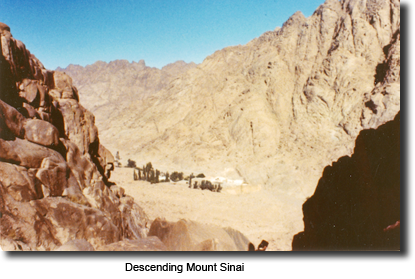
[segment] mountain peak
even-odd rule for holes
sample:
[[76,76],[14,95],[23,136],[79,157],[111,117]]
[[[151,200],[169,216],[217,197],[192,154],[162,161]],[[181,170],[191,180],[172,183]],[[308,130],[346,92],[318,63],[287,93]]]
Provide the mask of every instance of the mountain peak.
[[11,32],[10,28],[7,24],[0,22],[0,32],[7,31],[7,32]]

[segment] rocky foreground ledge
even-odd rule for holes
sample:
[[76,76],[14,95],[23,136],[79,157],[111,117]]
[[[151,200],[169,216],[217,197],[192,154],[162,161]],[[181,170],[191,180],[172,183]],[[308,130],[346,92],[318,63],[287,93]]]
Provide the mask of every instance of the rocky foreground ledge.
[[[105,175],[109,164],[114,160],[111,153],[100,144],[97,129],[94,123],[94,116],[80,104],[77,90],[72,84],[72,79],[64,73],[46,70],[40,61],[28,51],[22,42],[13,38],[7,25],[0,23],[1,41],[0,69],[1,73],[0,94],[0,206],[1,216],[0,223],[1,243],[2,250],[54,250],[69,241],[83,240],[95,249],[100,249],[106,245],[128,239],[132,241],[145,238],[147,234],[147,217],[141,208],[127,195],[120,195],[120,187],[111,184]],[[77,248],[82,250],[82,245]]]

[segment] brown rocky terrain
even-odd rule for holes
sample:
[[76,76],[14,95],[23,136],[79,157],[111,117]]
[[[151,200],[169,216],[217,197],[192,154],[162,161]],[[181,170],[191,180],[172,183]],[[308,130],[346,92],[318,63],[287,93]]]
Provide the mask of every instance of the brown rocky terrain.
[[[122,69],[119,73],[129,78],[118,79],[118,74],[112,77],[113,83],[105,88],[106,93],[113,90],[113,98],[129,100],[120,109],[110,108],[108,113],[98,113],[97,120],[102,142],[113,152],[119,151],[124,162],[129,158],[137,161],[139,166],[150,161],[164,170],[174,170],[243,179],[250,184],[281,189],[296,193],[303,198],[312,194],[324,167],[340,157],[352,153],[356,137],[362,129],[373,128],[392,119],[400,109],[400,12],[399,1],[345,1],[328,0],[307,19],[298,11],[280,28],[267,32],[247,44],[225,48],[214,53],[197,66],[184,71],[161,86],[155,83],[149,93],[141,93],[136,97],[130,93],[118,93],[113,87],[123,88],[137,82],[129,71]],[[65,70],[72,73],[76,83],[83,84],[80,94],[81,98],[94,100],[103,93],[94,90],[102,85],[101,79],[108,79],[107,74],[102,76],[98,73],[84,77],[85,70],[76,73],[74,65]],[[116,61],[112,64],[137,65]],[[145,90],[140,86],[137,91]]]
[[131,104],[137,102],[150,96],[164,88],[177,76],[190,69],[196,67],[195,63],[187,63],[180,61],[166,65],[161,69],[146,66],[144,60],[130,63],[126,60],[118,60],[108,63],[99,61],[91,65],[84,67],[77,65],[70,65],[64,69],[58,67],[56,71],[64,72],[72,77],[74,85],[83,93],[79,96],[81,101],[87,109],[91,111],[96,118],[96,124],[99,128],[101,132],[113,129],[112,121],[107,121],[110,119],[122,118],[126,116],[125,112],[127,108],[131,108]]
[[[0,69],[1,77],[0,102],[0,244],[3,250],[72,250],[76,246],[78,250],[98,249],[106,245],[128,239],[133,241],[145,238],[148,230],[148,219],[143,211],[130,196],[119,194],[119,186],[109,184],[104,172],[114,160],[110,152],[100,144],[97,129],[94,123],[94,116],[79,103],[77,89],[72,84],[72,79],[63,73],[46,70],[40,61],[26,49],[22,42],[12,37],[9,26],[0,22],[1,42]],[[71,242],[65,247],[61,248],[66,242]]]
[[[127,158],[135,160],[140,166],[150,161],[161,170],[204,173],[208,176],[220,176],[243,180],[252,186],[259,186],[287,197],[304,201],[313,194],[324,167],[343,156],[352,154],[356,138],[361,130],[373,128],[393,119],[400,109],[400,3],[396,0],[341,0],[328,0],[307,19],[298,11],[280,28],[267,32],[245,45],[233,46],[218,51],[208,57],[198,66],[182,73],[158,91],[145,98],[132,99],[118,114],[106,115],[99,123],[106,122],[101,131],[101,139],[112,152],[119,151],[125,163]],[[297,213],[294,228],[302,231],[301,212],[300,206]],[[81,91],[80,95],[89,95],[91,91]]]
[[[377,127],[393,119],[400,109],[400,19],[399,0],[328,0],[308,19],[298,11],[282,27],[266,33],[243,46],[229,47],[216,52],[199,65],[182,65],[184,70],[174,70],[164,78],[160,71],[147,69],[148,76],[140,80],[141,71],[131,74],[130,67],[144,68],[144,63],[112,62],[107,65],[100,62],[90,66],[102,69],[85,76],[84,86],[78,91],[67,74],[60,71],[49,71],[17,40],[11,37],[8,26],[2,24],[1,89],[1,193],[0,198],[2,246],[8,249],[39,250],[57,249],[67,242],[68,249],[92,249],[86,242],[73,242],[76,238],[87,240],[96,250],[173,249],[221,250],[225,247],[238,248],[245,238],[222,228],[229,226],[242,232],[257,245],[262,237],[270,240],[270,250],[290,250],[293,235],[303,230],[301,204],[312,195],[324,168],[342,156],[352,154],[356,138],[362,130]],[[184,185],[176,188],[160,184],[160,189],[144,189],[140,182],[131,181],[122,188],[109,182],[105,174],[113,158],[108,150],[120,152],[123,159],[134,159],[140,166],[150,161],[161,170],[190,172],[244,180],[247,188],[256,190],[230,194],[191,190]],[[109,74],[111,68],[125,67],[120,76],[133,78],[118,85],[117,73]],[[79,104],[79,99],[86,101],[91,110],[96,112],[100,138],[92,114]],[[121,185],[126,169],[117,169],[112,179]],[[138,84],[136,92],[123,94],[123,85]],[[175,247],[178,234],[170,235],[171,231],[184,233],[186,241]],[[156,221],[151,229],[150,222],[164,216],[168,221]],[[79,67],[71,66],[66,71],[84,71]],[[73,72],[77,84],[84,76]],[[95,90],[105,87],[105,92],[99,97]],[[138,200],[150,217],[133,200]],[[108,104],[116,104],[117,108],[108,109]],[[218,201],[218,209],[211,205]]]

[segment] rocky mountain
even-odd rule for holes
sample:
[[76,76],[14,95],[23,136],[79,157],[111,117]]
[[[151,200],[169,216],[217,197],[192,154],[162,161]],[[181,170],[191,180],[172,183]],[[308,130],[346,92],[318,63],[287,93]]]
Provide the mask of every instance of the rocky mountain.
[[[116,77],[131,75],[122,69],[111,77],[104,75],[85,76],[73,66],[65,70],[73,75],[75,84],[90,84],[80,88],[80,98],[93,103],[87,105],[94,111],[109,98],[126,100],[122,106],[97,113],[97,124],[100,129],[101,140],[112,152],[119,151],[124,159],[135,159],[139,166],[150,161],[155,165],[170,171],[178,170],[215,176],[220,175],[235,179],[244,179],[248,184],[260,185],[303,198],[311,196],[324,167],[341,157],[352,153],[357,135],[362,129],[374,128],[394,118],[400,109],[400,4],[398,0],[327,0],[308,19],[300,12],[295,13],[280,28],[267,32],[245,45],[228,47],[214,53],[197,66],[182,72],[175,78],[167,79],[163,85],[153,84],[149,93],[144,93],[145,85],[139,85],[136,90],[143,93],[133,95],[113,88],[122,88],[138,82],[132,73],[130,79]],[[105,89],[107,93],[94,93],[95,88],[103,86],[103,80],[115,80]],[[106,66],[122,64],[131,67],[143,67],[138,64],[116,61]],[[86,68],[102,67],[102,61]],[[105,96],[102,101],[95,101],[101,94]]]
[[331,166],[326,167],[313,196],[304,203],[303,208],[305,230],[294,237],[292,250],[400,250],[400,113],[393,120],[375,129],[361,131],[357,139],[353,155],[342,157]]
[[1,45],[0,66],[1,79],[0,84],[0,243],[3,250],[87,250],[100,249],[110,244],[126,241],[147,242],[148,219],[142,208],[135,203],[133,198],[123,193],[122,188],[108,181],[113,160],[111,153],[100,143],[97,129],[94,123],[94,116],[79,103],[77,90],[69,76],[60,72],[46,70],[40,61],[28,51],[22,42],[12,37],[9,26],[0,22]]
[[64,69],[58,67],[56,71],[64,72],[72,77],[74,84],[82,94],[80,94],[80,100],[85,106],[89,110],[96,116],[97,125],[100,129],[100,131],[113,129],[110,119],[124,117],[125,110],[132,104],[148,97],[152,95],[156,92],[166,87],[173,78],[190,69],[196,67],[195,63],[187,63],[180,61],[167,65],[160,69],[146,66],[144,60],[130,63],[126,60],[117,60],[109,63],[99,61],[91,65],[84,67],[77,65],[70,65]]

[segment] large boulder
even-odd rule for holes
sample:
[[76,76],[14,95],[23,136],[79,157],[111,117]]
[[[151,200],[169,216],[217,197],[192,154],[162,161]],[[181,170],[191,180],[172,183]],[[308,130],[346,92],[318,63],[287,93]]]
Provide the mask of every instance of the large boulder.
[[235,230],[226,230],[218,226],[203,224],[194,221],[182,219],[176,222],[169,222],[163,219],[157,218],[152,222],[148,236],[156,236],[165,244],[169,251],[248,251],[249,240],[238,231],[237,235]]
[[94,247],[87,241],[83,239],[74,239],[76,240],[71,240],[67,242],[58,248],[53,251],[95,251]]
[[25,137],[24,136],[24,125],[26,118],[14,108],[6,103],[0,99],[0,134],[1,138],[11,138],[14,136],[21,138]]
[[19,165],[24,167],[37,169],[36,174],[36,178],[40,181],[42,189],[42,196],[61,196],[67,185],[67,181],[69,170],[65,161],[61,154],[51,149],[17,138],[13,141],[6,141],[0,138],[0,159],[3,161]]
[[29,246],[21,241],[17,241],[6,236],[2,235],[1,234],[0,245],[2,250],[5,251],[27,251],[31,250],[30,246]]
[[[82,154],[91,153],[97,154],[98,152],[99,139],[98,138],[98,132],[97,128],[94,124],[95,120],[94,116],[75,100],[71,99],[58,99],[58,109],[62,115],[64,127],[65,137],[77,145]],[[97,150],[89,150],[92,148]]]
[[59,91],[61,92],[65,89],[68,88],[72,88],[72,78],[63,72],[55,71],[53,74],[55,88]]
[[44,107],[48,104],[49,100],[47,92],[48,88],[44,86],[42,81],[28,79],[25,79],[20,83],[19,87],[20,93],[19,91],[19,96],[27,103],[33,106],[40,107]]
[[42,251],[47,250],[52,250],[63,244],[55,236],[55,227],[50,221],[46,219],[44,215],[35,208],[28,202],[15,200],[13,196],[9,192],[9,188],[4,187],[2,183],[0,183],[0,212],[2,216],[0,219],[0,239],[3,241],[0,243],[2,246],[5,239],[5,243],[6,249],[15,250],[38,250]]
[[134,240],[146,237],[149,231],[148,226],[150,222],[147,215],[144,211],[138,204],[134,202],[134,199],[130,196],[126,195],[118,200],[121,200],[118,208],[121,213],[121,218],[123,226],[123,233],[124,237]]
[[89,154],[83,154],[79,149],[77,145],[69,140],[63,139],[62,138],[62,142],[65,148],[66,156],[66,160],[68,165],[81,188],[82,189],[90,186],[95,182],[101,180],[98,172],[97,171],[97,166],[93,163]]
[[36,174],[36,178],[42,183],[42,191],[44,197],[53,196],[62,196],[63,192],[67,187],[67,178],[69,170],[67,167],[66,163],[62,162],[58,162],[48,159],[50,158],[45,158],[42,163]]
[[29,141],[48,147],[55,148],[59,145],[59,132],[57,128],[49,122],[37,119],[27,119],[24,124],[25,138]]
[[48,160],[57,164],[66,164],[65,160],[60,153],[56,151],[34,143],[18,138],[13,139],[15,140],[8,140],[0,139],[0,160],[3,161],[12,163],[29,168],[40,168],[44,159],[48,158]]
[[233,240],[238,251],[246,251],[248,246],[250,242],[246,236],[239,231],[230,227],[225,227],[224,229],[229,235]]
[[17,201],[25,202],[43,197],[42,195],[39,183],[35,182],[33,169],[27,169],[27,168],[8,163],[0,162],[0,182],[8,193]]
[[143,239],[135,240],[124,240],[104,246],[98,248],[97,251],[167,251],[167,247],[155,236],[151,236]]
[[6,31],[10,32],[10,28],[7,24],[0,22],[0,32]]
[[57,197],[55,198],[50,197],[39,200],[29,202],[36,210],[36,211],[43,215],[46,221],[54,225],[52,230],[51,230],[55,239],[59,240],[60,243],[65,243],[75,238],[88,240],[94,248],[112,243],[121,240],[121,234],[118,228],[113,223],[106,213],[96,209],[86,206],[73,203],[62,197]]

